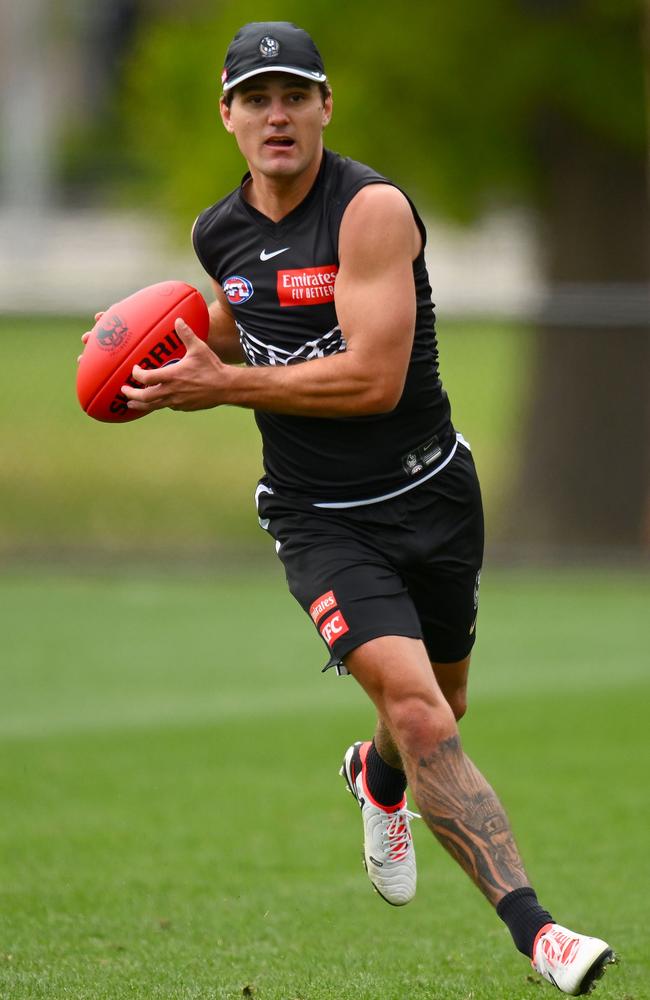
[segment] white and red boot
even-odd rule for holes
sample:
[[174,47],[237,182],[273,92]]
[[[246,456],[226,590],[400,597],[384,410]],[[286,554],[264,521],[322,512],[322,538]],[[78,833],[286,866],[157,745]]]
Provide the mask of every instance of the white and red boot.
[[409,902],[415,896],[417,875],[415,853],[410,827],[410,819],[420,817],[407,809],[406,796],[395,806],[383,806],[373,798],[367,786],[365,778],[365,762],[371,742],[357,742],[347,749],[340,772],[346,782],[347,787],[360,806],[364,828],[364,863],[371,883],[380,896],[391,905],[400,906]]
[[549,923],[540,929],[535,939],[531,963],[533,969],[563,992],[574,997],[589,993],[597,981],[604,973],[608,964],[616,961],[614,952],[606,942],[600,939],[576,933],[556,923]]

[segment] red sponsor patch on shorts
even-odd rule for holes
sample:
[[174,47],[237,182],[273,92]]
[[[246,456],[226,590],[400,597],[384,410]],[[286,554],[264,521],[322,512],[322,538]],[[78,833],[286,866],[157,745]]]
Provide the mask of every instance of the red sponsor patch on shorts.
[[330,590],[319,597],[313,602],[308,612],[316,626],[324,614],[332,610],[336,606],[337,602],[333,591]]
[[326,619],[322,623],[319,627],[319,631],[330,649],[336,641],[350,630],[341,612],[337,610]]
[[317,305],[334,301],[334,286],[338,268],[335,264],[316,267],[277,271],[277,291],[279,302],[282,307]]

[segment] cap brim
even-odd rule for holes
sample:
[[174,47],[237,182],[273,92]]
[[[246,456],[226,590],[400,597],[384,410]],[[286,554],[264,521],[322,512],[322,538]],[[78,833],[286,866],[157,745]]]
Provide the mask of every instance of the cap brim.
[[274,65],[256,69],[240,75],[232,80],[230,80],[223,84],[223,93],[227,92],[242,82],[252,77],[272,72],[282,72],[286,74],[303,78],[316,83],[321,83],[325,82],[327,78],[325,74],[321,73],[302,70],[287,66]]

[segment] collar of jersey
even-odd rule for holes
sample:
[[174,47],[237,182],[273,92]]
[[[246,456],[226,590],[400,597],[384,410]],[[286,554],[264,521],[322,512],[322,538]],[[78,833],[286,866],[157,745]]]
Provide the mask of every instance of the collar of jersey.
[[311,188],[303,200],[279,221],[275,222],[251,205],[244,196],[243,191],[244,186],[251,177],[250,172],[246,172],[242,179],[239,189],[239,202],[244,210],[258,226],[266,232],[272,234],[279,234],[285,226],[289,226],[308,212],[322,185],[327,162],[331,154],[326,149],[324,151],[318,174]]

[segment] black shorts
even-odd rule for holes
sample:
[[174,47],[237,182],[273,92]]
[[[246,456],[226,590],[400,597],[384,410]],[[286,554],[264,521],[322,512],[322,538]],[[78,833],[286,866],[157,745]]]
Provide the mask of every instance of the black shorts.
[[454,457],[444,469],[424,483],[392,499],[361,506],[338,509],[318,508],[307,502],[284,498],[273,492],[266,478],[260,481],[257,492],[259,522],[276,539],[276,548],[284,566],[290,591],[311,618],[331,653],[327,667],[339,664],[349,652],[370,639],[391,634],[422,639],[432,662],[454,662],[467,657],[475,641],[478,594],[484,539],[481,494],[470,449],[459,443]]

